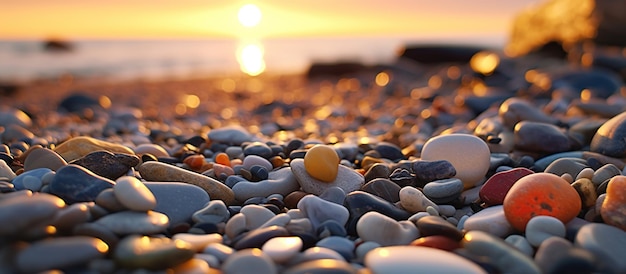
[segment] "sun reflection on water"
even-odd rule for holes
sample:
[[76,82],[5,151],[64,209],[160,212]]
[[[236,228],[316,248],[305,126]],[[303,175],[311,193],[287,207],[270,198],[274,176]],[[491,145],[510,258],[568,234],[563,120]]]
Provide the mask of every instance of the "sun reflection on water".
[[251,76],[256,76],[264,72],[266,67],[264,56],[264,49],[260,42],[258,31],[253,29],[260,24],[262,16],[261,10],[257,5],[251,4],[245,4],[239,10],[237,16],[240,24],[247,29],[241,32],[240,45],[236,52],[237,60],[240,65],[240,70],[245,73]]

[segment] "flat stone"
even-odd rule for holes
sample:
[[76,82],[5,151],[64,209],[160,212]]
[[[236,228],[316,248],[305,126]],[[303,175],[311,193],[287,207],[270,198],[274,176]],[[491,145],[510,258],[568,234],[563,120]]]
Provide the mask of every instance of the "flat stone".
[[73,237],[61,237],[48,239],[36,242],[28,246],[17,254],[16,259],[16,265],[19,270],[26,273],[30,273],[41,272],[53,269],[58,269],[81,265],[105,256],[109,250],[109,246],[101,240],[96,238],[83,236],[75,236]]
[[366,213],[372,211],[378,212],[397,221],[402,220],[406,220],[411,216],[408,212],[397,207],[393,204],[377,196],[361,191],[355,191],[347,194],[344,204],[350,213],[348,222],[346,226],[349,234],[353,234],[356,233],[356,229],[357,221]]
[[240,250],[252,248],[260,248],[268,241],[273,238],[277,237],[281,237],[290,236],[288,231],[283,227],[273,226],[258,229],[245,233],[242,237],[237,239],[234,243],[233,246],[236,250]]
[[129,235],[124,238],[116,247],[113,253],[113,258],[117,264],[125,268],[134,269],[144,268],[150,270],[164,270],[170,267],[176,266],[192,258],[196,252],[189,243],[181,240],[174,240],[164,237],[152,237],[136,235]]
[[247,155],[243,160],[242,165],[244,169],[250,170],[254,165],[258,165],[263,167],[270,172],[273,168],[272,163],[268,160],[267,159],[257,155]]
[[136,178],[131,176],[124,176],[117,179],[113,189],[117,200],[128,209],[136,211],[147,211],[155,209],[157,202],[155,197],[151,191],[145,186],[145,184]]
[[164,214],[168,217],[171,226],[172,225],[189,222],[192,220],[192,215],[197,211],[205,207],[206,204],[210,202],[210,199],[207,193],[201,188],[190,184],[174,182],[143,182],[152,193],[156,200],[156,206],[153,210]]
[[488,273],[479,266],[471,261],[453,253],[429,247],[413,246],[391,246],[377,248],[367,253],[365,257],[365,265],[373,274],[394,273]]
[[197,223],[203,222],[204,223],[210,223],[217,224],[222,222],[226,222],[230,218],[230,214],[227,207],[222,200],[214,200],[209,202],[205,207],[194,212],[192,216],[192,220]]
[[69,163],[83,166],[96,174],[109,179],[114,180],[124,175],[132,168],[138,165],[140,161],[138,157],[134,155],[124,154],[116,154],[106,151],[94,151]]
[[31,151],[26,158],[24,162],[24,170],[27,171],[36,169],[41,168],[47,168],[51,170],[55,171],[64,166],[68,164],[59,154],[54,151],[47,148],[36,148]]
[[143,212],[129,211],[124,211],[120,212],[114,213],[105,216],[95,221],[95,223],[101,225],[111,231],[119,235],[139,234],[146,235],[154,234],[162,232],[168,227],[169,223],[167,215],[154,211]]
[[454,178],[444,179],[430,182],[425,185],[423,189],[423,193],[433,202],[443,204],[448,203],[454,200],[460,196],[464,189],[464,184],[460,179]]
[[49,185],[50,193],[54,194],[64,199],[67,203],[84,202],[94,201],[100,192],[114,186],[115,182],[109,179],[97,175],[85,168],[77,165],[70,164],[57,170],[55,175]]
[[355,243],[351,240],[347,238],[343,237],[335,236],[330,236],[320,240],[316,243],[316,247],[327,248],[337,252],[347,261],[351,261],[354,257]]
[[33,226],[52,220],[55,215],[66,205],[64,201],[56,196],[48,194],[42,193],[35,195],[28,191],[27,195],[14,196],[10,198],[0,199],[0,223],[9,225],[0,226],[0,235],[7,237],[16,235]]
[[373,210],[364,214],[358,221],[356,227],[357,235],[365,241],[370,241],[378,243],[382,246],[403,245],[409,244],[420,236],[420,234],[416,226],[411,221],[397,221]]
[[243,152],[245,156],[254,155],[256,155],[266,159],[269,159],[272,155],[273,153],[271,147],[266,144],[265,143],[256,141],[248,144],[243,148]]
[[623,254],[626,254],[626,232],[618,228],[606,224],[596,223],[590,223],[581,227],[577,234],[576,234],[574,242],[575,246],[583,248],[594,254],[598,260],[600,272],[613,273],[622,273],[626,272],[626,260],[623,259]]
[[230,144],[238,146],[245,142],[249,142],[253,141],[253,136],[244,128],[240,126],[227,126],[219,128],[213,129],[208,133],[208,139],[214,142],[226,144]]
[[138,156],[141,156],[145,154],[150,154],[158,158],[161,158],[170,157],[169,153],[161,146],[157,144],[141,144],[133,148],[134,154]]
[[144,179],[149,181],[170,182],[181,182],[191,184],[199,187],[206,191],[212,199],[218,199],[223,201],[228,205],[232,204],[235,200],[233,191],[226,185],[210,177],[203,175],[168,164],[159,162],[152,161],[141,164],[138,169]]
[[6,178],[10,180],[16,177],[16,175],[13,171],[8,165],[5,161],[0,161],[0,178]]
[[515,148],[520,150],[548,154],[553,154],[570,150],[572,146],[570,143],[569,138],[562,129],[552,124],[528,121],[520,121],[515,126],[514,132],[515,140]]
[[419,183],[423,185],[427,183],[432,181],[451,178],[455,176],[457,172],[452,163],[446,160],[436,160],[432,161],[420,160],[416,160],[411,163],[411,171],[415,173],[416,179]]
[[[39,168],[27,171],[26,171],[15,177],[11,182],[14,186],[16,190],[21,190],[28,189],[34,191],[39,191],[43,183],[43,177],[49,174],[54,175],[53,171],[47,168]],[[37,183],[39,187],[37,188],[32,186],[33,180]]]
[[373,194],[393,203],[400,201],[399,193],[401,189],[399,185],[395,183],[388,179],[382,178],[376,178],[367,183],[363,186],[361,190]]
[[186,242],[190,244],[192,249],[193,249],[197,252],[203,251],[208,245],[218,243],[223,243],[223,236],[217,233],[205,234],[177,233],[171,237],[174,241],[178,240]]
[[328,220],[334,220],[340,224],[345,225],[349,217],[349,211],[342,205],[324,200],[314,195],[307,195],[300,200],[297,206],[311,222],[315,230],[320,224]]
[[19,109],[11,107],[4,105],[0,109],[0,126],[5,127],[11,125],[17,125],[23,127],[28,127],[32,126],[32,119],[23,111]]
[[454,226],[442,218],[438,216],[425,216],[416,221],[416,225],[419,231],[421,236],[432,236],[436,235],[445,236],[457,241],[461,240],[464,234]]
[[502,120],[504,125],[512,131],[518,122],[524,121],[537,122],[551,124],[556,124],[557,119],[548,115],[528,101],[520,98],[513,97],[504,101],[499,108],[499,116]]
[[478,256],[484,256],[489,259],[499,272],[527,274],[532,273],[539,274],[542,272],[533,260],[510,245],[503,240],[497,237],[482,231],[474,230],[466,233],[462,241],[462,247],[466,249],[469,253]]
[[342,189],[347,193],[360,189],[364,183],[364,176],[352,169],[342,165],[338,165],[338,172],[334,181],[330,182],[324,182],[311,177],[308,173],[305,168],[303,159],[295,159],[290,162],[291,169],[295,176],[303,191],[313,194],[319,195],[327,189],[331,187],[338,187]]
[[479,230],[501,238],[504,238],[514,232],[513,226],[511,226],[506,218],[503,208],[500,204],[499,206],[492,206],[484,209],[470,216],[465,221],[463,225],[463,229],[467,231]]
[[108,151],[112,153],[120,153],[134,155],[133,150],[123,145],[96,139],[92,137],[82,136],[74,137],[58,145],[54,150],[57,153],[68,162],[75,160],[95,151],[102,150]]
[[513,186],[516,181],[525,176],[534,173],[533,171],[526,168],[515,168],[505,171],[499,172],[491,176],[481,187],[479,192],[479,196],[482,202],[484,202],[487,206],[498,205],[502,204],[506,195],[511,187]]
[[[286,167],[273,171],[269,172],[267,179],[256,182],[250,182],[246,180],[242,180],[236,183],[232,188],[236,200],[242,202],[254,197],[266,197],[273,194],[279,194],[286,196],[296,190],[300,189],[300,185],[290,167]],[[249,156],[245,158],[252,157]]]
[[252,249],[247,249],[239,251],[232,255],[222,264],[221,271],[225,274],[234,274],[245,273],[253,269],[258,273],[277,274],[278,270],[275,264],[270,257],[265,254],[258,248],[254,248]]
[[564,224],[559,220],[553,217],[549,216],[538,216],[531,218],[526,227],[525,235],[529,243],[537,248],[545,240],[551,237],[559,237],[564,238],[566,234],[566,229]]
[[271,258],[275,263],[281,264],[287,262],[299,253],[303,245],[302,241],[299,237],[293,236],[287,237],[279,237],[273,238],[266,242],[261,248],[264,254]]

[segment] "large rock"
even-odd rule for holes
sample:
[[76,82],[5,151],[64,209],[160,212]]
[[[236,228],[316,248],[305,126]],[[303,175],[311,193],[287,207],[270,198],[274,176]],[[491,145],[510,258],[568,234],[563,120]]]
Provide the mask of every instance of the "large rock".
[[626,10],[626,2],[610,0],[549,0],[535,7],[521,12],[514,20],[510,41],[506,49],[507,53],[517,56],[536,50],[554,42],[564,45],[573,44],[587,40],[591,40],[598,44],[605,45],[626,46],[626,19],[623,15]]

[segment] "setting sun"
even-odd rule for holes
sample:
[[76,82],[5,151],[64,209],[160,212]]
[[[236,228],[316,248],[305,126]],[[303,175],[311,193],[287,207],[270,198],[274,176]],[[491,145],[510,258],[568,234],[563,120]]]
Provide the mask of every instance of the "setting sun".
[[256,5],[252,4],[246,4],[239,9],[238,16],[239,21],[243,26],[248,27],[252,27],[257,26],[260,22],[262,15],[261,11]]

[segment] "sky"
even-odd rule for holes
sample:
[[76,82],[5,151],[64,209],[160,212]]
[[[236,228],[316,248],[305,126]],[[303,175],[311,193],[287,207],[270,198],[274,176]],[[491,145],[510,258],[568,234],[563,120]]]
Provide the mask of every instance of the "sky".
[[[266,38],[279,37],[352,36],[413,36],[482,35],[506,35],[509,31],[513,18],[519,11],[542,2],[538,0],[517,0],[513,1],[487,0],[311,0],[130,0],[0,0],[0,39],[38,39],[51,37],[72,39],[83,38],[237,38],[249,36],[257,36]],[[257,5],[262,13],[262,19],[257,26],[249,28],[242,26],[237,18],[238,9],[249,3]]]

